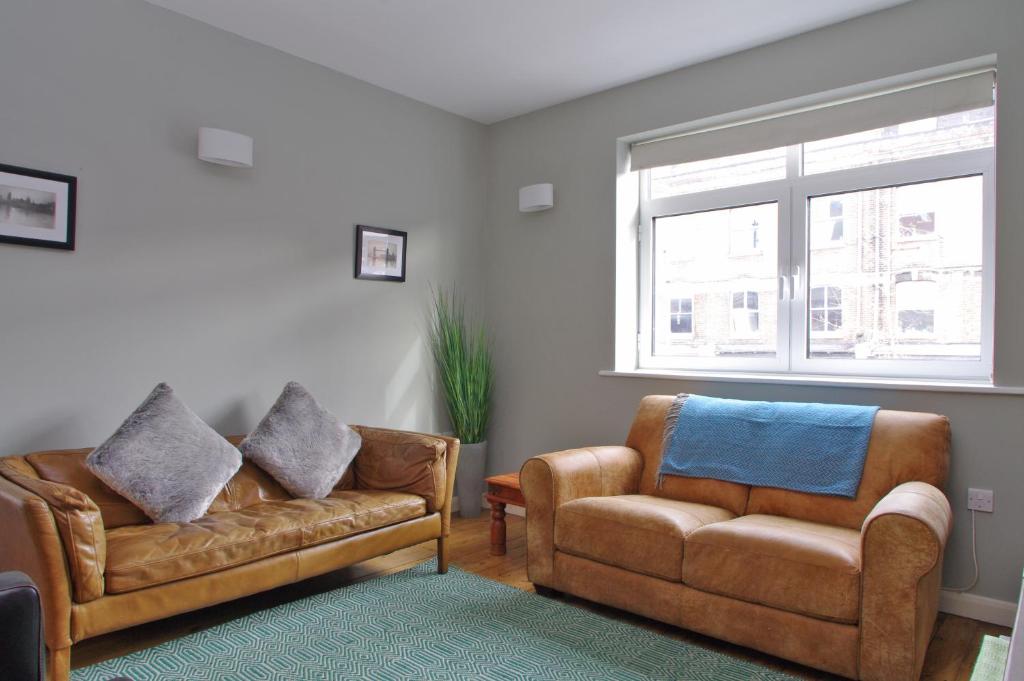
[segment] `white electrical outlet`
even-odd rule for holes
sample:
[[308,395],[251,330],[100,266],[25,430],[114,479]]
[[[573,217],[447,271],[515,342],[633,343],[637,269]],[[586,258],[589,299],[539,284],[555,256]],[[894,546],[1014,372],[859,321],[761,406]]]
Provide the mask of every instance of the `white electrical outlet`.
[[968,493],[968,501],[967,505],[968,509],[990,513],[994,511],[994,492],[990,490],[974,488],[969,488]]

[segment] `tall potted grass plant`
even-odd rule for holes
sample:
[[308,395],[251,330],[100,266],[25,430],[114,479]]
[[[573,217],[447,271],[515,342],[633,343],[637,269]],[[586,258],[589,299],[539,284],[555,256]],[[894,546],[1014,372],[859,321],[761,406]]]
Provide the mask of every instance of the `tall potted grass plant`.
[[493,385],[493,368],[490,345],[482,324],[471,325],[467,322],[463,302],[453,291],[435,290],[433,294],[432,316],[430,327],[430,345],[454,434],[461,442],[460,454],[456,476],[456,492],[459,498],[461,517],[478,517],[481,509],[487,449],[486,435],[490,411],[491,394]]

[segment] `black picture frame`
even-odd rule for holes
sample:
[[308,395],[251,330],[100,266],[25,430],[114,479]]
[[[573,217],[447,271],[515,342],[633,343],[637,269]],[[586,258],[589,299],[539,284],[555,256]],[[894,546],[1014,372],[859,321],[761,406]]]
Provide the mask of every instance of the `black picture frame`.
[[[73,251],[75,247],[75,234],[77,177],[10,165],[0,164],[0,243],[40,247]],[[19,224],[10,217],[16,209],[26,218],[44,219],[52,213],[52,226]],[[52,194],[54,198],[52,209],[46,211],[45,204],[33,203],[32,194]],[[31,178],[34,182],[18,184],[17,177]],[[53,229],[53,238],[46,238],[45,230]],[[18,197],[19,192],[28,195]],[[40,236],[29,236],[34,233]]]
[[355,278],[367,280],[399,282],[406,282],[406,275],[408,233],[400,230],[362,225],[356,225],[355,240]]

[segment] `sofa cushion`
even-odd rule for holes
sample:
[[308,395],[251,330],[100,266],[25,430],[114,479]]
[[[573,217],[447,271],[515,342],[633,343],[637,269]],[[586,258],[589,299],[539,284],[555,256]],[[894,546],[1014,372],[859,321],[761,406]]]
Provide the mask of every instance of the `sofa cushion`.
[[107,533],[107,559],[106,584],[108,593],[122,593],[226,569],[277,554],[367,531],[425,515],[425,501],[419,496],[401,493],[357,490],[340,490],[323,499],[298,499],[262,503],[237,511],[210,514],[190,523],[164,523],[118,528]]
[[668,580],[680,581],[685,539],[694,531],[708,524],[728,520],[735,515],[721,508],[645,495],[623,495],[604,497],[588,497],[568,502],[558,507],[555,522],[555,546],[563,552]]
[[319,499],[326,497],[340,480],[359,450],[361,442],[360,436],[319,404],[311,394],[297,382],[292,381],[287,384],[275,403],[253,431],[245,439],[239,447],[243,455],[265,470],[284,488],[295,497]]
[[242,461],[239,451],[205,423],[180,400],[166,383],[160,383],[109,439],[87,456],[86,465],[102,481],[139,507],[156,522],[187,522],[201,517],[241,465]]
[[860,579],[860,533],[850,529],[781,517],[764,515],[750,515],[696,529],[688,538],[682,569],[683,582],[697,589],[810,616],[845,623],[856,623],[859,617]]

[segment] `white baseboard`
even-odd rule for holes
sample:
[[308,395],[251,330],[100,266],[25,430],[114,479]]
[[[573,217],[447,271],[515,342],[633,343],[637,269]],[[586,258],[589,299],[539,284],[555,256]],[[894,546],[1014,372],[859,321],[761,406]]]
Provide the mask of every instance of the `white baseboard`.
[[1010,601],[1005,601],[977,595],[946,590],[940,590],[939,610],[943,612],[1008,627],[1013,625],[1017,609],[1017,604]]

